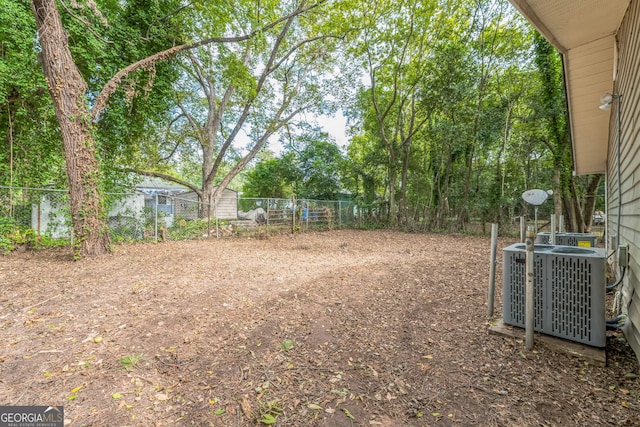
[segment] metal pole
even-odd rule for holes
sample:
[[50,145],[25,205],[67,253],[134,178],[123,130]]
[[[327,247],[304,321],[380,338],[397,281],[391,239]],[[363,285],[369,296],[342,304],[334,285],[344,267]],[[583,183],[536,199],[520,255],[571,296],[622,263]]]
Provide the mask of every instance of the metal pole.
[[534,222],[534,233],[537,234],[538,232],[538,206],[535,206],[534,211],[534,217],[535,215]]
[[270,206],[271,198],[267,199],[266,220],[266,225],[268,229],[269,226],[269,218]]
[[218,239],[220,238],[219,231],[219,221],[218,216],[219,218],[217,207],[217,199],[215,199],[214,202],[214,211],[216,227],[216,239]]
[[494,311],[495,287],[496,263],[497,252],[498,234],[498,224],[494,223],[493,222],[491,230],[491,250],[489,287],[488,298],[488,316],[492,318]]
[[560,233],[563,233],[564,231],[564,217],[563,215],[559,215],[559,222],[558,229]]
[[520,242],[524,243],[525,242],[526,234],[526,220],[525,216],[520,216]]
[[211,207],[212,199],[212,195],[210,192],[209,197],[209,198],[207,206],[207,238],[211,237],[210,236],[210,232],[211,212]]
[[154,225],[155,243],[159,242],[158,241],[158,195],[156,192],[155,196],[155,200],[154,213],[155,214]]
[[533,350],[534,319],[534,255],[534,243],[535,233],[533,227],[529,226],[527,229],[526,248],[526,268],[525,272],[526,276],[525,295],[525,341],[527,350]]
[[556,244],[556,215],[555,213],[551,215],[550,225],[551,227],[551,244],[554,245]]
[[295,224],[297,208],[296,205],[296,200],[294,195],[291,196],[292,212],[291,210],[292,218],[292,227],[291,232],[292,234],[295,233]]

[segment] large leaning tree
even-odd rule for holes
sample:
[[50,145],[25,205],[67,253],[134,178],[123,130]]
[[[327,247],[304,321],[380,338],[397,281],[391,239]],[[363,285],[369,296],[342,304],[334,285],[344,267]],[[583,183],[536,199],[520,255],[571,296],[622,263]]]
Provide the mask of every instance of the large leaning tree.
[[[145,143],[149,157],[130,169],[138,174],[162,178],[185,186],[193,190],[202,202],[203,212],[217,200],[228,185],[268,144],[270,140],[286,135],[300,140],[312,116],[333,111],[350,70],[341,69],[336,73],[338,46],[350,29],[343,17],[339,1],[333,1],[330,7],[317,8],[305,14],[292,14],[279,25],[251,39],[235,43],[205,45],[178,56],[185,72],[175,87],[175,106],[167,120],[167,130],[162,137]],[[228,19],[228,24],[246,33],[250,32],[261,15],[269,14],[273,18],[287,14],[288,2],[276,2],[258,10],[238,4],[238,14]],[[187,158],[200,168],[199,176],[167,173],[174,165],[179,166]],[[309,8],[305,0],[300,0],[296,7],[300,11]],[[156,148],[149,149],[155,142]]]
[[69,48],[66,31],[62,23],[56,0],[32,0],[31,5],[35,16],[41,55],[41,62],[63,140],[66,172],[69,183],[71,211],[76,257],[101,255],[109,251],[110,241],[106,220],[106,213],[101,189],[100,166],[96,152],[95,124],[108,106],[109,100],[127,76],[135,71],[150,68],[156,63],[173,57],[178,53],[194,49],[208,44],[237,42],[250,39],[287,21],[292,16],[303,14],[325,1],[293,8],[292,12],[286,16],[276,18],[259,28],[239,36],[211,37],[194,43],[177,45],[124,67],[109,80],[90,104],[88,97],[88,84],[82,76]]

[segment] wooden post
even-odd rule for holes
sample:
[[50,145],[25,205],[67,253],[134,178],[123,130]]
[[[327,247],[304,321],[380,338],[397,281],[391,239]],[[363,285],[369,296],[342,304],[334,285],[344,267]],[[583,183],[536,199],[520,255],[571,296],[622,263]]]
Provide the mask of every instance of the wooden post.
[[529,226],[527,229],[526,248],[526,266],[525,305],[525,341],[527,350],[533,350],[534,319],[534,286],[535,282],[534,269],[534,242],[535,234],[533,226]]
[[497,253],[498,233],[498,224],[494,223],[493,222],[491,232],[491,250],[489,287],[488,298],[488,316],[492,318],[494,311],[495,288],[496,262]]

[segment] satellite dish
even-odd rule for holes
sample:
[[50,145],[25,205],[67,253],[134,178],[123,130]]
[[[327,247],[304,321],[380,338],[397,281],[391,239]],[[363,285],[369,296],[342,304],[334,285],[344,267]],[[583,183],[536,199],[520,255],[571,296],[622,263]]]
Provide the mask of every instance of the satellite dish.
[[525,191],[522,195],[523,200],[527,203],[536,206],[543,204],[549,196],[548,192],[540,189],[533,189]]

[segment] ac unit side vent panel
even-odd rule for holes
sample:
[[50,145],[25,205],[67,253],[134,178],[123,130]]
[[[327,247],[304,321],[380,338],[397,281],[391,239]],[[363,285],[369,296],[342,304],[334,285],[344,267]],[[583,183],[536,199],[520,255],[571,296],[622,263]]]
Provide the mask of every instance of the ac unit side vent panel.
[[[505,252],[503,265],[511,267],[504,269],[503,289],[504,293],[504,301],[510,300],[511,304],[505,304],[506,309],[503,315],[505,323],[525,328],[525,303],[526,291],[525,272],[526,268],[525,259],[525,252],[510,252],[509,255]],[[544,269],[542,256],[536,254],[534,265],[535,274],[534,279],[534,293],[535,297],[534,312],[534,329],[539,332],[543,331],[544,314],[543,316],[544,287],[542,282]]]

